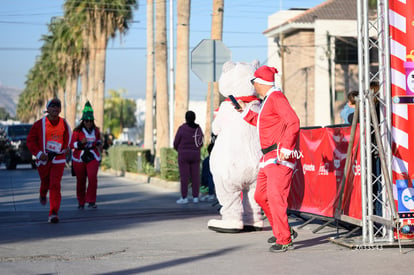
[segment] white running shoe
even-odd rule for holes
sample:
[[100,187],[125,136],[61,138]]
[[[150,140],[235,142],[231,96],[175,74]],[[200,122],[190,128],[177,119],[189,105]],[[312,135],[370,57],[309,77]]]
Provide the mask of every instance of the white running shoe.
[[217,198],[216,197],[213,193],[213,195],[209,195],[209,198],[208,196],[207,201],[213,201]]
[[209,202],[214,201],[216,199],[215,195],[206,195],[202,197],[201,196],[200,201],[207,202],[205,201]]
[[177,200],[176,203],[179,204],[187,204],[188,203],[188,199],[186,198],[181,198]]
[[197,204],[199,201],[198,197],[194,197],[193,199],[193,203]]

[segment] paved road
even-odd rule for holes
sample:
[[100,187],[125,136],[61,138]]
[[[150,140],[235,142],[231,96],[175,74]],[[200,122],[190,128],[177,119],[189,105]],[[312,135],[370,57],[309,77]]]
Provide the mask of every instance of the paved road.
[[[208,230],[206,226],[208,219],[218,217],[217,208],[208,203],[176,205],[175,201],[180,195],[175,191],[133,179],[117,177],[107,174],[99,173],[98,209],[78,210],[75,194],[75,184],[69,170],[65,171],[62,186],[63,199],[60,214],[61,222],[57,224],[47,224],[48,206],[41,206],[38,201],[38,193],[39,183],[36,171],[24,166],[10,172],[0,166],[0,274],[186,274],[412,274],[413,248],[405,248],[404,253],[400,253],[398,248],[393,248],[366,250],[354,250],[332,243],[327,239],[336,236],[336,228],[326,227],[314,235],[313,231],[319,224],[310,224],[298,230],[299,236],[295,241],[295,250],[284,253],[270,253],[266,241],[271,234],[268,224],[266,230],[260,232],[233,234],[221,234]],[[290,217],[291,225],[297,228],[304,221],[298,218]]]

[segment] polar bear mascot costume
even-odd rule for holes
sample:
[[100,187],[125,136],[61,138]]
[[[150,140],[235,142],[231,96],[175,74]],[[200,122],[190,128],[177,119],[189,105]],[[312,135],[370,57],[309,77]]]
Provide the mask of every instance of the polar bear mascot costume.
[[256,180],[259,169],[259,161],[262,156],[257,129],[243,120],[242,116],[235,108],[228,96],[233,95],[237,100],[241,100],[247,104],[246,109],[252,109],[258,113],[260,109],[260,100],[256,97],[256,93],[250,80],[254,78],[254,72],[259,66],[259,61],[254,61],[250,63],[229,61],[224,64],[219,83],[219,91],[226,98],[221,104],[212,124],[212,133],[217,136],[210,157],[210,167],[216,190],[217,199],[222,206],[220,210],[221,219],[212,219],[208,221],[208,228],[215,231],[225,233],[237,233],[243,231],[258,231],[263,229],[263,221],[260,207],[254,199]]

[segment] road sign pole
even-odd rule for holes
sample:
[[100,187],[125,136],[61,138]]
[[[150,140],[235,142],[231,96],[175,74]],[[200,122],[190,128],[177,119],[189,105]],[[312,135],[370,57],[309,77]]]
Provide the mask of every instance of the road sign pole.
[[211,102],[210,106],[211,112],[210,111],[211,121],[213,121],[214,115],[214,83],[218,81],[218,79],[221,74],[223,64],[227,61],[231,59],[231,53],[229,49],[225,46],[221,40],[204,39],[193,49],[191,55],[192,59],[191,62],[191,68],[194,73],[204,82],[210,83],[210,94]]
[[[216,76],[216,40],[211,40],[212,42],[212,48],[211,46],[212,53],[211,53],[213,58],[212,59],[213,63],[212,66],[212,70],[213,82],[211,82],[210,87],[210,119],[211,127],[214,117],[214,82],[216,82],[217,81]],[[212,130],[211,128],[211,132],[212,134]]]
[[[191,67],[192,71],[204,82],[216,82],[218,77],[221,73],[221,67],[226,61],[231,60],[231,53],[229,49],[219,40],[204,39],[192,50],[191,57],[192,55]],[[209,67],[213,65],[213,68]]]

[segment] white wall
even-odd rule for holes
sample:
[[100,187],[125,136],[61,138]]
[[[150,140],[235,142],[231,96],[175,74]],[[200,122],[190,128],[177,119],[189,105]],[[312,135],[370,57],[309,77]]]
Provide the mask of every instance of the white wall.
[[[304,10],[283,10],[268,16],[268,29],[273,27],[278,26],[290,19],[304,12]],[[266,65],[275,67],[281,72],[281,59],[279,54],[279,46],[275,41],[275,37],[273,36],[268,38],[268,46],[267,63]],[[262,64],[260,65],[264,65],[266,64]]]
[[357,21],[347,20],[316,20],[314,25],[315,27],[315,91],[315,111],[314,116],[315,125],[324,126],[332,124],[330,112],[330,93],[329,70],[329,66],[330,58],[334,58],[334,51],[330,57],[326,56],[328,52],[327,37],[328,32],[330,36],[357,37]]

